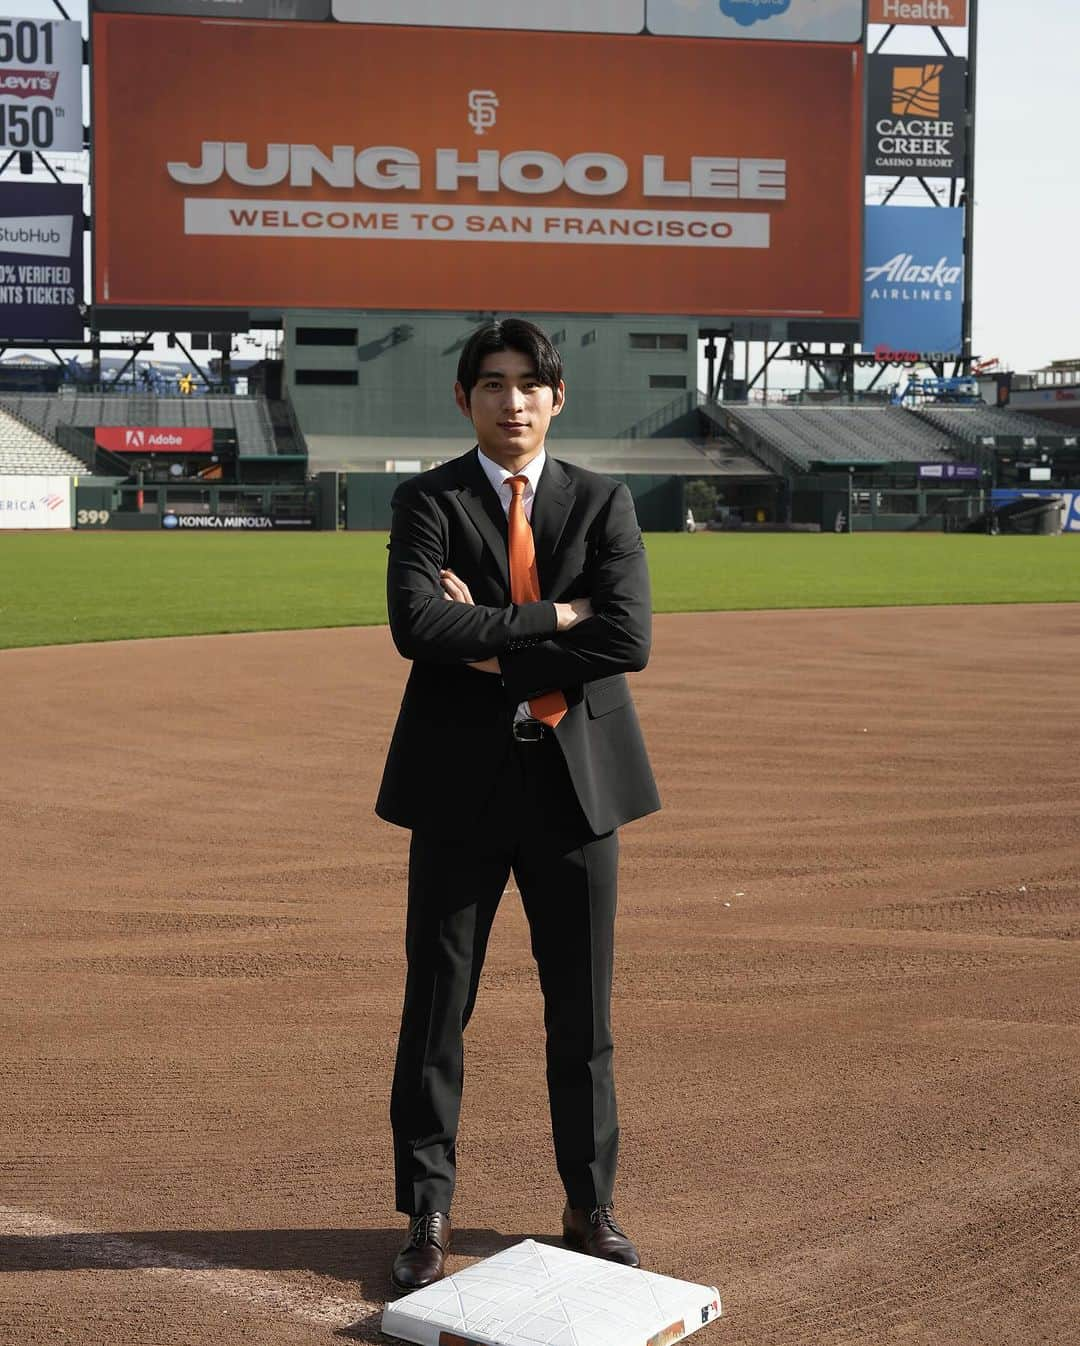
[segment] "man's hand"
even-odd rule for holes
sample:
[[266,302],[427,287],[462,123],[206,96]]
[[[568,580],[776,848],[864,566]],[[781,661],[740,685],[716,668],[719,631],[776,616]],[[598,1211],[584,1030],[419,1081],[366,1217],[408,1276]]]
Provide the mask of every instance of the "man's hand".
[[482,661],[469,663],[468,666],[477,671],[496,674],[501,674],[501,666],[498,657],[492,657]]
[[439,572],[444,598],[448,600],[464,603],[471,606],[476,606],[466,583],[451,570],[445,569]]
[[[440,581],[442,585],[445,599],[475,606],[471,593],[466,583],[451,570],[445,569],[440,571]],[[467,664],[476,671],[488,673],[501,674],[501,668],[497,656],[484,660]]]
[[594,615],[590,599],[586,598],[573,599],[568,603],[554,603],[557,617],[557,632],[568,631],[583,621],[587,620]]
[[[590,598],[578,598],[566,603],[554,603],[557,620],[557,633],[571,630],[581,622],[590,619],[594,614]],[[451,570],[443,569],[439,573],[444,599],[469,605],[475,605],[467,584]],[[494,657],[477,663],[470,663],[469,666],[479,671],[500,673],[499,658]]]

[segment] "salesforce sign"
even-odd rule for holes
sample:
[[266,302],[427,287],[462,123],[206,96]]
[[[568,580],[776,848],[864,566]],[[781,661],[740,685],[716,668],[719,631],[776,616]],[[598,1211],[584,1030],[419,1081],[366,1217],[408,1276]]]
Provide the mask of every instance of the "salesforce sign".
[[652,35],[671,36],[770,39],[777,40],[852,43],[861,41],[863,30],[863,0],[688,0],[648,0],[645,13],[648,30]]
[[864,273],[863,350],[871,351],[878,348],[944,355],[960,355],[962,346],[963,272],[963,209],[957,208],[870,206],[866,210]]

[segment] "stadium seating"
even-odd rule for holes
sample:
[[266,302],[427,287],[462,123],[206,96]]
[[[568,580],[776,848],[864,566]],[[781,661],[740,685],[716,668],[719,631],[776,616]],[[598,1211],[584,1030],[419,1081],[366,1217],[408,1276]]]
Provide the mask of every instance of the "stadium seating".
[[55,395],[39,394],[5,394],[0,397],[0,405],[36,427],[45,435],[53,435],[58,425],[73,425],[90,431],[99,426],[177,426],[209,427],[235,430],[240,455],[267,455],[276,453],[276,443],[268,408],[263,398],[218,396],[163,397],[139,394],[89,394],[66,389]]
[[596,472],[612,475],[635,473],[697,477],[742,471],[754,475],[762,475],[762,464],[748,458],[730,444],[714,451],[687,439],[665,438],[634,439],[620,438],[612,440],[552,439],[551,449],[555,456]]
[[[712,450],[686,439],[660,438],[594,440],[553,438],[550,444],[553,455],[597,472],[609,474],[639,473],[663,475],[705,476],[723,474],[763,475],[764,468],[728,442]],[[468,439],[423,439],[308,435],[310,470],[382,472],[392,463],[416,462],[424,469],[461,454],[468,446]]]
[[0,410],[0,475],[76,475],[81,477],[92,475],[91,469],[81,460],[69,453],[30,426],[4,410]]
[[949,435],[898,407],[863,406],[795,407],[762,407],[725,404],[724,410],[733,422],[771,445],[795,470],[806,471],[812,462],[948,462],[954,459]]
[[949,406],[934,404],[925,404],[913,409],[921,419],[957,439],[967,443],[979,443],[983,438],[1000,436],[1027,437],[1063,434],[1062,426],[1025,413],[989,406]]

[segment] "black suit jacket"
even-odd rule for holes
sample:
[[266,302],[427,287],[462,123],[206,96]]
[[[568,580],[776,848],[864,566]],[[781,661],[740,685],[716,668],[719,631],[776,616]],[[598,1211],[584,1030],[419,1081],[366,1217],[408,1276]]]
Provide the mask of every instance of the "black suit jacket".
[[[569,708],[555,730],[578,801],[592,830],[599,834],[659,808],[659,800],[625,674],[645,667],[651,643],[650,586],[645,554],[631,496],[624,484],[547,456],[531,512],[542,601],[514,606],[510,599],[505,515],[475,450],[400,484],[394,495],[387,584],[390,629],[398,651],[413,662],[387,758],[375,812],[387,821],[435,835],[465,836],[488,801],[500,765],[511,747],[510,725],[518,703],[547,690],[563,689]],[[556,636],[554,603],[588,596],[595,616]],[[450,568],[468,584],[475,606],[445,600],[438,577],[441,568]],[[498,656],[503,676],[472,670],[467,663]]]

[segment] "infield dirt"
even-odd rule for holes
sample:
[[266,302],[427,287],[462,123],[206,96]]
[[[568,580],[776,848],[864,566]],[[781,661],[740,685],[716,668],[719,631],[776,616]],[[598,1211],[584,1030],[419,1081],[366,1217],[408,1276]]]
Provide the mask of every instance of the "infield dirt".
[[[699,1339],[736,1346],[1001,1346],[1080,1343],[1080,800],[1077,733],[1080,605],[711,614],[657,618],[653,663],[633,682],[666,808],[624,830],[615,1014],[623,1145],[617,1209],[651,1269],[720,1286],[726,1316]],[[6,1345],[182,1346],[373,1341],[402,1224],[393,1211],[386,1104],[400,999],[407,835],[375,820],[370,808],[406,668],[381,627],[10,650],[2,655],[1,900],[0,1340]],[[545,1104],[540,1001],[518,898],[506,893],[469,1040],[453,1268],[525,1236],[554,1237],[561,1207]]]

